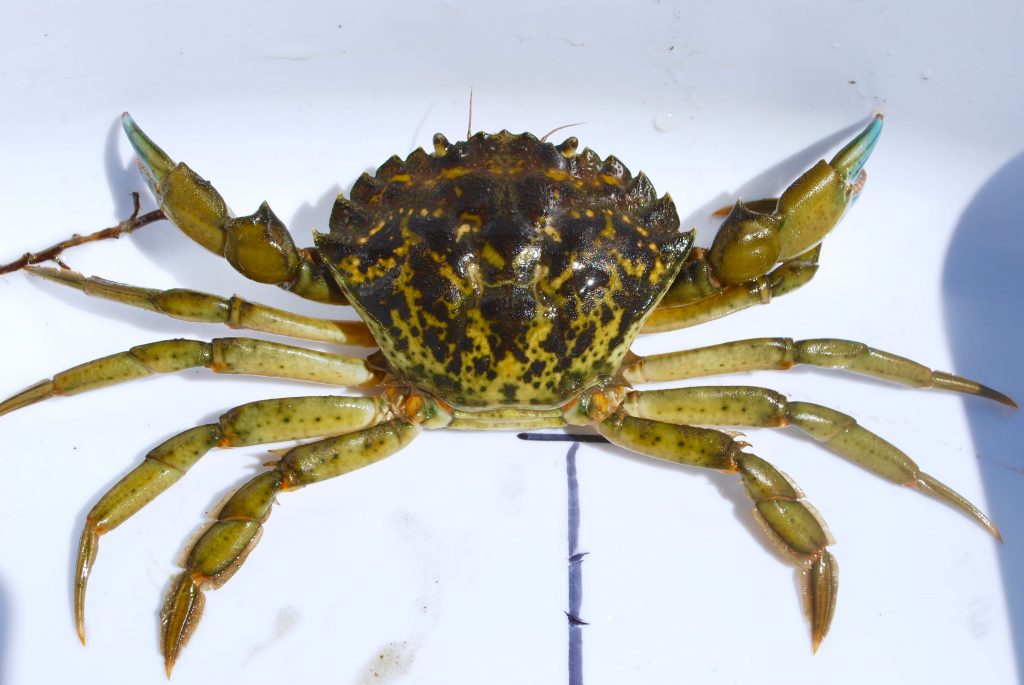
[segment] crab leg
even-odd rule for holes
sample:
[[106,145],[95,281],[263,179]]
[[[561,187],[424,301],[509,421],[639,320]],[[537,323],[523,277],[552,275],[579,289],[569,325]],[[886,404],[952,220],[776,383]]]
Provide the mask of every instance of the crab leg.
[[728,314],[754,304],[764,303],[807,282],[816,272],[818,253],[815,248],[835,226],[860,193],[866,178],[863,169],[881,133],[882,117],[878,114],[865,129],[827,163],[823,159],[787,188],[775,203],[764,200],[746,204],[739,200],[725,219],[709,250],[695,250],[644,329],[648,332],[680,328]]
[[767,304],[775,297],[784,295],[804,285],[811,280],[817,271],[821,245],[817,246],[782,264],[765,275],[757,277],[741,284],[724,287],[706,286],[695,288],[707,294],[700,299],[674,304],[673,296],[678,296],[681,290],[679,277],[661,304],[649,316],[641,328],[641,333],[651,333],[681,329],[735,313],[752,306]]
[[42,381],[0,403],[0,416],[9,412],[52,397],[71,395],[159,373],[170,373],[197,367],[205,367],[217,373],[257,375],[315,382],[341,386],[375,385],[379,380],[379,374],[371,369],[363,359],[333,354],[251,338],[220,338],[207,342],[181,339],[161,341],[137,346],[126,351],[88,362],[56,374],[52,379]]
[[96,558],[99,537],[119,526],[176,482],[204,455],[213,448],[227,448],[293,440],[350,432],[377,423],[383,410],[381,402],[374,398],[334,396],[313,396],[259,401],[239,406],[223,414],[217,422],[196,427],[172,437],[148,453],[143,462],[124,477],[107,492],[88,513],[82,534],[76,563],[74,604],[76,628],[80,639],[85,643],[84,608],[87,582]]
[[754,455],[741,452],[741,444],[721,431],[649,420],[619,413],[595,424],[599,433],[615,444],[635,452],[677,463],[739,473],[748,494],[754,503],[756,516],[770,535],[802,571],[802,584],[805,607],[811,626],[813,650],[817,649],[829,628],[834,611],[838,585],[838,569],[836,560],[825,548],[833,542],[814,510],[804,502],[802,493],[783,475],[768,463]]
[[709,386],[650,391],[634,391],[627,394],[620,408],[631,416],[677,424],[700,424],[726,426],[782,427],[792,425],[824,444],[833,451],[887,480],[919,490],[959,509],[979,523],[1001,541],[1000,533],[987,516],[962,496],[919,469],[918,465],[906,454],[877,435],[860,426],[854,418],[827,407],[805,402],[789,402],[781,394],[765,388],[742,386]]
[[176,163],[143,132],[125,112],[122,117],[123,128],[138,157],[140,168],[165,215],[188,236],[207,249],[226,258],[233,267],[248,278],[263,283],[275,284],[308,299],[339,304],[347,302],[313,251],[297,249],[286,227],[264,202],[253,215],[232,218],[223,198],[212,186],[183,163]]
[[189,552],[185,570],[175,581],[167,597],[162,615],[163,633],[161,643],[168,675],[201,616],[204,604],[203,589],[218,588],[234,574],[257,542],[275,497],[279,492],[297,489],[306,485],[339,476],[375,462],[396,452],[409,443],[420,431],[419,424],[397,418],[355,432],[295,447],[284,455],[273,470],[261,474],[242,487],[224,504],[213,523],[194,544]]
[[234,329],[246,329],[309,340],[340,344],[375,347],[376,343],[365,324],[357,321],[328,320],[304,316],[245,300],[236,296],[227,298],[188,289],[157,290],[118,283],[95,277],[88,277],[70,270],[28,266],[25,270],[37,276],[78,289],[89,295],[119,302],[156,312],[181,320],[225,324]]
[[622,376],[630,383],[666,381],[755,370],[787,370],[798,364],[849,371],[894,383],[917,388],[936,388],[981,396],[1012,407],[1018,406],[1011,398],[988,387],[963,377],[931,369],[911,360],[852,341],[837,339],[814,339],[795,341],[790,338],[755,338],[688,350],[635,358],[622,368]]

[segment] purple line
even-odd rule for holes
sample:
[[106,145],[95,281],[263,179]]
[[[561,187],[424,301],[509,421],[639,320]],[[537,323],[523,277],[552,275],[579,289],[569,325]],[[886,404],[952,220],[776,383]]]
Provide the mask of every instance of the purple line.
[[567,612],[569,637],[568,662],[569,685],[582,685],[582,627],[588,624],[579,618],[582,602],[582,561],[586,553],[579,552],[580,505],[576,463],[576,456],[580,443],[574,442],[567,452],[566,463],[568,503],[568,557],[569,571],[568,576],[569,608]]
[[516,435],[520,440],[535,441],[548,441],[555,442],[559,441],[581,443],[585,442],[600,443],[608,443],[607,439],[600,435],[565,433],[553,433],[549,434],[541,433],[520,433]]

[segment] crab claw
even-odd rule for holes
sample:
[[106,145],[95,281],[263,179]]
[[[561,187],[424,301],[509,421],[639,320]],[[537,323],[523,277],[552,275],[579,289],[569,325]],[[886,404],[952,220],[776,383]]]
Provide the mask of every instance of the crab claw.
[[123,128],[138,157],[139,167],[165,216],[192,239],[216,254],[225,256],[225,246],[227,241],[226,224],[230,216],[223,199],[211,184],[197,174],[184,163],[176,163],[140,129],[128,113],[123,113],[122,118]]
[[867,177],[863,169],[879,137],[882,127],[882,115],[878,114],[861,133],[835,155],[830,163],[819,161],[784,191],[777,201],[738,202],[725,219],[707,256],[714,277],[722,286],[738,285],[765,274],[775,265],[799,257],[819,244],[836,225],[859,194]]
[[128,112],[124,112],[121,118],[123,128],[137,156],[140,168],[151,191],[159,198],[162,194],[160,185],[175,165],[174,161],[141,130]]
[[883,118],[878,113],[863,131],[837,153],[829,163],[819,162],[791,185],[780,197],[776,213],[781,222],[779,229],[780,260],[784,261],[802,253],[818,244],[839,221],[859,194],[866,180],[866,174],[863,169],[880,136]]
[[845,180],[851,187],[851,202],[856,199],[863,184],[865,176],[863,168],[871,154],[880,136],[883,122],[883,115],[878,113],[864,131],[838,152],[829,163]]

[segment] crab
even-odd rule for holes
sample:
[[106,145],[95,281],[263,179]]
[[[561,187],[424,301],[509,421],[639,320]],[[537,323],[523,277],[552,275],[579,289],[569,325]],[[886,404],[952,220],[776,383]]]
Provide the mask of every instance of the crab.
[[894,483],[910,487],[959,509],[1000,539],[996,526],[965,498],[923,471],[904,452],[834,409],[749,386],[696,386],[640,391],[633,386],[749,370],[784,370],[800,364],[853,372],[912,387],[931,387],[975,395],[1016,407],[1012,399],[986,386],[856,342],[836,339],[756,338],[642,357],[629,351],[636,335],[693,326],[770,300],[805,285],[816,273],[821,244],[865,186],[865,165],[882,131],[881,114],[829,161],[819,161],[776,198],[734,204],[708,250],[694,247],[695,231],[682,231],[672,200],[611,155],[603,159],[571,137],[556,145],[527,133],[474,134],[455,144],[437,133],[430,154],[419,148],[403,160],[395,156],[356,182],[349,196],[336,198],[327,233],[315,234],[315,247],[300,249],[266,203],[250,216],[232,217],[219,193],[184,163],[176,163],[125,114],[122,124],[163,217],[252,280],[278,286],[310,301],[354,307],[361,323],[312,318],[244,300],[182,289],[160,291],[84,276],[67,268],[23,267],[33,274],[101,297],[187,321],[210,322],[321,343],[378,348],[365,359],[247,337],[153,342],[64,370],[0,403],[0,416],[51,397],[71,395],[151,375],[205,366],[216,373],[260,375],[373,390],[359,394],[297,397],[250,402],[166,440],[100,498],[85,519],[74,575],[74,618],[79,637],[85,642],[85,594],[101,538],[173,485],[209,450],[302,440],[228,498],[188,551],[183,571],[173,582],[162,613],[161,646],[168,675],[203,614],[204,591],[218,587],[234,575],[258,540],[277,496],[367,466],[408,446],[423,429],[498,430],[589,426],[615,446],[662,460],[737,474],[767,535],[802,569],[802,593],[815,651],[830,628],[836,604],[838,568],[826,526],[791,479],[747,449],[751,447],[728,428],[793,426],[854,463]]

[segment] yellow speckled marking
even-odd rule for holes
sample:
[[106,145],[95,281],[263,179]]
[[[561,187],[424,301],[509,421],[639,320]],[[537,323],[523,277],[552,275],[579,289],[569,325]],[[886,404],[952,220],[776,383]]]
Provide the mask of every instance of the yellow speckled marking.
[[[335,279],[370,327],[393,374],[458,409],[556,407],[613,374],[651,308],[657,303],[687,253],[691,238],[678,232],[678,219],[667,197],[658,200],[645,177],[632,178],[618,159],[603,160],[588,150],[575,157],[535,138],[501,132],[450,145],[441,157],[417,151],[404,162],[389,160],[375,178],[363,180],[352,191],[352,206],[363,213],[365,225],[337,226],[317,245],[336,269]],[[395,178],[408,179],[404,187],[395,187]]]

